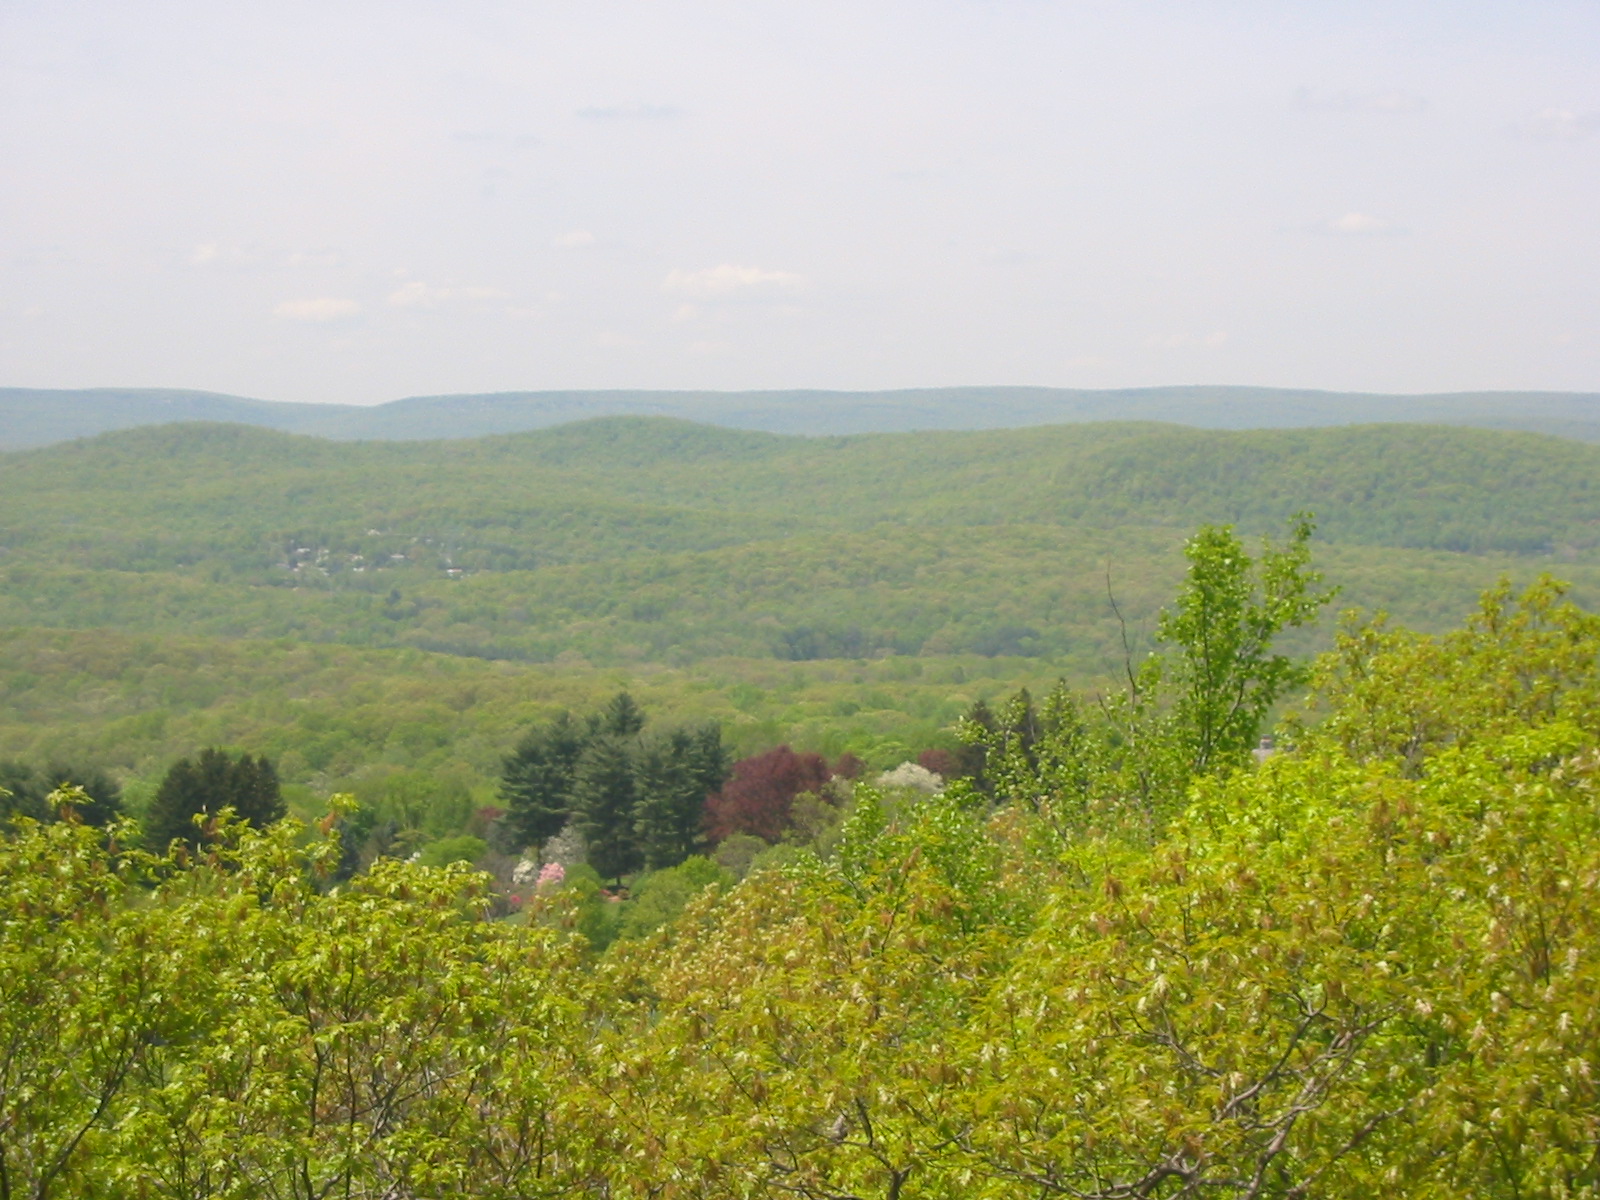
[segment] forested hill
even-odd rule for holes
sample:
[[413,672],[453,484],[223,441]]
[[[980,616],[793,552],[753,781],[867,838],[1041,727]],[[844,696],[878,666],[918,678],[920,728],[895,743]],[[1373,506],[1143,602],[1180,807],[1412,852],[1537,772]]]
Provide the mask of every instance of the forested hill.
[[243,570],[273,567],[301,545],[376,562],[430,543],[462,570],[515,569],[664,552],[703,550],[779,537],[866,530],[885,525],[940,527],[1035,525],[1107,528],[1232,522],[1253,533],[1277,527],[1290,511],[1315,510],[1325,539],[1346,544],[1452,550],[1588,555],[1600,540],[1600,447],[1535,435],[1420,426],[1229,432],[1129,423],[962,433],[887,434],[815,439],[733,431],[662,419],[608,418],[525,434],[449,442],[344,444],[236,426],[180,425],[136,430],[0,458],[0,545],[62,563],[139,570],[202,563]]
[[182,421],[232,422],[337,439],[429,440],[525,431],[601,416],[632,415],[666,416],[740,429],[815,435],[922,430],[975,430],[1114,420],[1163,421],[1205,428],[1286,428],[1382,422],[1453,424],[1540,432],[1600,442],[1600,394],[1543,392],[1480,392],[1420,395],[1327,392],[1305,389],[1220,386],[1183,386],[1101,390],[1024,387],[969,387],[863,391],[538,391],[412,397],[372,406],[270,402],[200,391],[114,388],[71,390],[0,388],[0,450],[33,447],[107,431]]
[[[1573,582],[1581,604],[1600,602],[1600,446],[1535,435],[1415,425],[1234,432],[1134,423],[810,438],[711,427],[661,418],[607,418],[522,434],[436,442],[338,442],[235,425],[169,424],[0,456],[0,758],[93,757],[145,777],[208,741],[270,752],[290,782],[318,788],[382,763],[456,772],[484,788],[519,721],[556,704],[584,707],[625,681],[666,711],[723,720],[746,751],[789,741],[892,766],[936,736],[975,699],[1064,676],[1090,687],[1122,662],[1125,630],[1107,600],[1109,583],[1137,655],[1180,581],[1182,540],[1202,522],[1236,522],[1246,534],[1280,533],[1290,512],[1310,508],[1319,517],[1316,560],[1348,606],[1387,610],[1412,628],[1448,629],[1502,573],[1524,582],[1547,570]],[[1287,645],[1298,654],[1328,644],[1332,616]]]

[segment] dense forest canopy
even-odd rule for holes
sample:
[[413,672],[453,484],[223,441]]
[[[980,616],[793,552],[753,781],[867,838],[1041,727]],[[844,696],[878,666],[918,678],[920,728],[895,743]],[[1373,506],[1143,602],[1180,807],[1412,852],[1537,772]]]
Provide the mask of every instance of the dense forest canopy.
[[[495,919],[486,875],[388,859],[341,884],[343,798],[315,825],[216,825],[201,857],[131,851],[124,830],[24,821],[0,843],[0,1042],[0,1165],[8,1194],[36,1196],[690,1196],[917,1197],[1590,1196],[1600,1193],[1600,975],[1593,948],[1600,937],[1600,624],[1545,580],[1522,595],[1491,591],[1465,628],[1434,638],[1376,622],[1348,624],[1316,669],[1310,701],[1275,755],[1201,762],[1184,696],[1228,697],[1181,621],[1218,603],[1242,629],[1296,618],[1295,587],[1238,589],[1204,537],[1190,544],[1192,594],[1171,610],[1174,741],[1186,781],[1160,813],[1122,803],[1143,751],[1094,778],[1124,784],[1076,793],[1040,764],[1089,763],[1060,704],[1033,749],[981,789],[853,785],[841,825],[733,885],[713,868],[685,865],[683,914],[598,956],[583,929],[593,893],[542,877],[517,919]],[[1245,679],[1278,678],[1259,655]]]
[[1106,424],[995,431],[800,438],[719,429],[662,419],[609,418],[532,433],[456,442],[341,444],[237,426],[178,425],[136,430],[5,457],[3,542],[14,552],[39,549],[69,563],[138,571],[200,563],[241,571],[278,566],[291,541],[377,564],[380,552],[411,554],[413,537],[434,539],[432,557],[450,555],[471,569],[509,569],[611,559],[647,548],[660,552],[704,550],[804,532],[862,531],[890,523],[945,528],[1003,524],[1191,526],[1225,520],[1259,533],[1299,508],[1315,507],[1330,542],[1396,547],[1521,552],[1595,546],[1600,490],[1594,481],[1600,447],[1534,435],[1422,426],[1375,426],[1312,430],[1205,431],[1158,425]]
[[[1105,661],[1113,640],[1104,597],[1108,562],[1131,615],[1148,620],[1175,580],[1170,564],[1183,533],[1203,520],[1263,533],[1290,511],[1313,508],[1349,582],[1347,599],[1435,628],[1499,570],[1521,559],[1557,560],[1586,596],[1600,527],[1600,448],[1525,435],[1415,427],[1228,433],[1133,425],[827,439],[787,438],[639,419],[615,419],[508,437],[451,443],[341,445],[234,426],[183,426],[138,430],[5,459],[0,479],[0,624],[390,644],[482,657],[545,662],[568,650],[598,662],[688,662],[709,657],[858,658],[884,653],[1076,656],[1076,672]],[[1462,580],[1444,597],[1422,577]]]
[[[1412,428],[1225,434],[1132,425],[982,435],[800,439],[619,419],[474,443],[342,446],[225,426],[140,430],[5,460],[0,784],[9,792],[0,859],[0,1195],[153,1197],[1091,1197],[1600,1195],[1595,943],[1600,622],[1580,604],[1597,585],[1594,448],[1527,436]],[[1446,611],[1503,571],[1528,577],[1557,562],[1578,584],[1491,588],[1466,627],[1444,632]],[[1346,602],[1399,612],[1312,631],[1333,590]]]
[[[1298,506],[1319,512],[1319,561],[1343,589],[1340,604],[1388,611],[1407,626],[1442,631],[1495,577],[1558,570],[1585,605],[1600,601],[1595,555],[1595,447],[1527,435],[1404,426],[1236,433],[1129,424],[968,433],[799,438],[621,417],[526,434],[446,443],[342,444],[227,425],[138,429],[0,460],[0,754],[42,769],[57,761],[111,769],[139,812],[172,762],[212,744],[272,757],[292,809],[338,788],[368,794],[415,790],[427,779],[491,805],[500,756],[530,723],[593,707],[625,685],[649,708],[688,722],[719,721],[738,756],[785,743],[835,759],[847,751],[884,770],[931,747],[954,748],[949,729],[970,704],[1066,677],[1077,687],[1105,687],[1129,640],[1136,656],[1150,648],[1159,607],[1180,583],[1182,537],[1206,518],[1265,532]],[[1327,646],[1328,622],[1284,639],[1296,654]]]

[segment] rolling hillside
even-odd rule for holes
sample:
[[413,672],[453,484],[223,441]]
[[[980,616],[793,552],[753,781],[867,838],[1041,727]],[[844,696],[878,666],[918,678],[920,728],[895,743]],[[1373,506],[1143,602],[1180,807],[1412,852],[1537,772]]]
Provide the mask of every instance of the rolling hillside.
[[468,441],[343,444],[234,426],[174,426],[132,431],[0,459],[0,544],[63,564],[137,570],[199,565],[242,572],[281,565],[291,542],[374,563],[398,553],[471,570],[527,568],[657,553],[705,550],[792,535],[899,525],[938,528],[1030,524],[1111,530],[1123,526],[1188,528],[1200,522],[1233,522],[1254,533],[1276,528],[1288,513],[1311,508],[1329,542],[1402,548],[1576,554],[1600,543],[1600,448],[1534,435],[1406,425],[1237,433],[1134,424],[1047,427],[1028,430],[803,438],[725,430],[662,419],[607,418],[539,432]]
[[1006,387],[941,388],[870,392],[804,390],[750,392],[540,391],[412,397],[374,406],[293,404],[173,389],[95,389],[67,390],[0,388],[0,450],[28,448],[108,431],[183,421],[231,422],[343,440],[420,440],[475,437],[536,429],[603,416],[664,416],[741,429],[814,436],[921,430],[973,430],[1105,421],[1158,421],[1216,429],[1291,428],[1384,422],[1451,424],[1541,432],[1588,441],[1600,441],[1600,395],[1589,393],[1513,392],[1395,395],[1229,386],[1189,386],[1107,390]]
[[[1121,663],[1123,633],[1107,599],[1114,592],[1138,655],[1182,573],[1181,541],[1200,522],[1234,522],[1253,537],[1275,531],[1299,508],[1319,514],[1318,561],[1346,605],[1382,609],[1423,630],[1451,627],[1502,573],[1524,581],[1547,569],[1573,581],[1580,602],[1600,601],[1600,447],[1536,435],[1418,426],[1231,432],[1134,423],[808,438],[624,416],[475,440],[345,443],[236,425],[194,424],[135,429],[0,458],[0,755],[96,754],[135,777],[197,741],[221,741],[284,754],[286,779],[319,787],[373,770],[449,770],[481,782],[517,723],[633,685],[669,711],[723,716],[740,746],[792,741],[888,764],[934,739],[964,705],[1062,675],[1091,688]],[[1329,639],[1332,616],[1290,647],[1309,652]]]

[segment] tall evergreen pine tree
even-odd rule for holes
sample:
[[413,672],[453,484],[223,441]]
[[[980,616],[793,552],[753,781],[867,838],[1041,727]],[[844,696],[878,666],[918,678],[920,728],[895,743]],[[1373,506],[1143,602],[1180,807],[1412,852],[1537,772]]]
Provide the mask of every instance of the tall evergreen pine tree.
[[593,738],[579,762],[573,792],[574,813],[588,846],[588,861],[602,877],[620,881],[623,876],[638,870],[645,860],[633,827],[638,798],[633,748],[628,740],[611,734]]
[[238,817],[260,827],[282,818],[286,811],[274,766],[263,756],[256,758],[244,753],[236,760],[218,748],[206,748],[193,760],[182,758],[169,769],[153,798],[146,822],[146,839],[153,848],[164,848],[176,839],[195,847],[204,839],[193,818],[199,815],[213,815],[230,806]]
[[629,738],[639,734],[647,721],[642,710],[627,691],[621,691],[610,701],[601,716],[601,727],[604,732],[620,738]]
[[706,796],[721,787],[729,767],[719,725],[676,731],[648,741],[641,736],[647,717],[626,691],[618,693],[602,710],[579,722],[567,714],[531,731],[503,761],[501,793],[506,802],[509,824],[522,846],[543,844],[574,820],[588,843],[590,861],[603,876],[617,879],[644,866],[652,870],[675,865],[699,849],[703,839],[703,813]]
[[572,814],[572,796],[577,764],[592,734],[565,712],[553,721],[530,732],[512,754],[503,759],[501,793],[506,804],[508,821],[520,846],[540,845],[560,832]]

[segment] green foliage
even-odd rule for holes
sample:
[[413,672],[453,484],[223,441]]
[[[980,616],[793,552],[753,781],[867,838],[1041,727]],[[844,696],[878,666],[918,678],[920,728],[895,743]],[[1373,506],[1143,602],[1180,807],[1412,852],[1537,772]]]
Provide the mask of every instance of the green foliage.
[[[1048,653],[1087,684],[1120,631],[1087,613],[1113,557],[1134,623],[1154,616],[1176,527],[1201,515],[1252,531],[1316,493],[1358,600],[1392,593],[1429,615],[1489,566],[1464,552],[1563,553],[1593,582],[1593,453],[1483,435],[1361,431],[1219,438],[1150,428],[806,443],[623,423],[454,448],[340,449],[219,430],[154,434],[7,461],[4,620],[142,628],[156,637],[16,632],[3,640],[7,751],[37,762],[91,745],[127,769],[223,740],[290,760],[301,785],[358,775],[364,808],[341,805],[318,827],[248,828],[202,797],[198,764],[152,796],[150,817],[198,843],[164,855],[129,852],[132,828],[18,822],[0,848],[0,1182],[13,1195],[686,1196],[1597,1195],[1600,903],[1599,626],[1551,585],[1492,593],[1468,629],[1438,638],[1349,623],[1286,750],[1254,770],[1242,756],[1311,641],[1274,642],[1314,608],[1302,526],[1252,564],[1231,529],[1205,529],[1190,545],[1190,585],[1162,624],[1174,650],[1092,705],[1070,687],[980,708],[1042,668],[961,651]],[[580,658],[626,665],[631,688],[681,721],[723,719],[748,749],[785,741],[891,765],[966,710],[974,781],[931,798],[858,787],[809,837],[614,881],[692,850],[689,734],[647,739],[631,700],[585,724],[567,776],[538,725],[563,707],[592,712],[618,683]],[[528,921],[493,920],[489,880],[463,866],[379,860],[354,874],[342,833],[383,855],[424,847],[431,862],[484,852],[459,826],[500,751],[531,725],[521,828],[579,815],[596,861],[527,903]],[[171,636],[198,629],[300,639],[251,645]],[[39,815],[87,804],[69,791],[44,800]]]
[[198,817],[216,817],[225,809],[231,809],[237,818],[262,828],[286,814],[275,769],[268,759],[241,753],[236,760],[217,747],[203,749],[195,760],[181,759],[169,769],[156,792],[146,817],[146,837],[151,847],[163,847],[175,841],[195,847],[210,835],[196,825]]
[[233,826],[221,832],[207,860],[185,870],[169,859],[107,854],[87,828],[33,827],[1,843],[0,1037],[12,1050],[0,1064],[0,1174],[10,1196],[199,1196],[447,1194],[509,1195],[530,1189],[563,1151],[560,1086],[551,1068],[574,1037],[587,986],[553,935],[486,922],[481,879],[459,868],[436,871],[390,863],[332,892],[318,886],[318,875],[337,848],[323,842],[301,851],[302,832],[288,826],[263,835]]
[[625,938],[642,938],[674,923],[690,901],[712,886],[729,887],[735,880],[734,875],[703,856],[696,855],[685,859],[677,865],[645,874],[632,882],[630,900],[622,907],[619,934]]
[[1262,531],[1287,511],[1317,506],[1332,539],[1377,544],[1523,551],[1561,541],[1592,545],[1595,447],[1532,435],[1418,426],[1224,432],[1130,423],[819,439],[781,437],[621,417],[512,436],[427,444],[368,443],[345,445],[234,427],[181,425],[131,431],[4,457],[8,547],[58,547],[75,561],[136,570],[184,560],[270,568],[310,549],[300,574],[307,585],[355,552],[371,567],[395,554],[475,569],[500,569],[729,545],[810,529],[858,530],[887,521],[956,527],[1007,521],[1095,526],[1232,521]]
[[714,859],[718,866],[727,871],[735,878],[742,879],[750,872],[758,857],[770,848],[767,842],[753,835],[736,833],[722,840],[716,847]]
[[473,864],[482,858],[487,851],[487,843],[482,839],[468,835],[440,839],[427,844],[419,850],[417,861],[424,867],[445,867],[455,863]]
[[1201,775],[1230,771],[1247,763],[1270,711],[1289,689],[1309,677],[1306,667],[1278,651],[1275,642],[1284,629],[1307,624],[1335,593],[1313,591],[1321,576],[1310,569],[1311,517],[1294,517],[1287,544],[1278,549],[1267,543],[1258,562],[1247,555],[1231,527],[1202,527],[1186,546],[1189,570],[1173,610],[1161,613],[1157,632],[1174,651],[1150,656],[1137,666],[1127,657],[1124,686],[1089,709],[1060,681],[1039,711],[1025,688],[997,712],[976,704],[957,729],[971,753],[965,763],[973,794],[1023,803],[1074,830],[1111,829],[1143,838],[1154,836],[1183,802],[1190,782]]
[[624,739],[634,737],[641,732],[646,722],[645,715],[629,693],[624,690],[614,696],[599,715],[594,724],[601,735]]
[[[628,411],[668,414],[678,419],[816,436],[911,427],[926,429],[1008,428],[1063,421],[1160,420],[1214,428],[1335,425],[1350,422],[1407,420],[1540,431],[1600,442],[1591,396],[1579,393],[1458,393],[1445,396],[1388,395],[1243,387],[1191,386],[1100,391],[1013,387],[918,388],[914,395],[901,392],[551,391],[417,397],[372,406],[272,402],[177,389],[0,389],[0,447],[35,446],[115,429],[185,420],[234,423],[349,440],[458,438],[533,429]],[[677,437],[689,442],[692,430]]]
[[615,941],[621,931],[624,903],[620,895],[605,888],[603,880],[595,868],[585,862],[568,868],[561,893],[555,898],[557,911],[563,919],[557,923],[582,937],[584,947],[591,951],[603,951]]
[[606,893],[592,868],[571,868],[561,890],[534,899],[528,922],[493,920],[485,875],[388,860],[336,887],[337,840],[288,822],[263,832],[223,819],[203,852],[167,857],[126,851],[127,830],[22,821],[0,844],[0,1046],[0,1164],[11,1196],[509,1196],[948,1198],[1202,1196],[1600,1197],[1600,956],[1600,623],[1545,580],[1523,594],[1493,591],[1467,629],[1434,639],[1352,624],[1317,669],[1316,695],[1289,748],[1254,767],[1199,775],[1166,828],[1148,840],[1062,816],[1085,807],[1061,749],[1096,720],[1066,697],[994,714],[996,779],[1013,753],[1038,789],[1031,802],[987,807],[969,787],[888,797],[860,782],[833,849],[754,870],[736,886],[704,859],[637,879],[631,900]]
[[[267,755],[281,772],[287,802],[303,817],[314,813],[313,797],[333,790],[354,792],[366,806],[382,803],[391,779],[406,780],[432,806],[435,792],[463,783],[476,805],[492,804],[506,749],[564,711],[598,710],[617,689],[618,673],[585,666],[496,663],[418,652],[297,644],[34,630],[0,637],[0,684],[9,687],[0,710],[0,746],[24,761],[101,761],[124,782],[130,812],[139,813],[170,763],[206,744],[224,743]],[[664,724],[721,725],[731,754],[744,756],[785,741],[836,756],[852,750],[878,770],[893,766],[921,748],[948,739],[942,731],[978,696],[994,695],[1032,678],[1036,663],[968,658],[950,660],[894,660],[785,664],[770,660],[721,661],[701,672],[646,667],[626,677],[630,692]],[[874,703],[844,718],[836,713],[845,696],[875,696]],[[747,714],[732,702],[736,689],[753,689],[760,707]]]
[[1465,628],[1437,638],[1391,628],[1383,615],[1363,624],[1355,614],[1348,614],[1333,652],[1321,659],[1311,717],[1326,715],[1320,729],[1338,738],[1342,751],[1358,759],[1397,762],[1414,775],[1425,758],[1440,747],[1515,730],[1529,723],[1557,718],[1585,722],[1600,708],[1593,649],[1600,636],[1600,617],[1583,611],[1566,599],[1567,586],[1545,575],[1517,598],[1506,580],[1483,596],[1478,609]]
[[1308,513],[1292,519],[1287,544],[1281,549],[1266,545],[1258,564],[1247,555],[1231,527],[1203,527],[1184,547],[1190,570],[1173,611],[1162,613],[1157,637],[1179,649],[1167,676],[1178,691],[1173,716],[1186,742],[1192,773],[1244,763],[1271,708],[1289,689],[1304,681],[1307,672],[1287,656],[1276,652],[1274,643],[1284,629],[1307,624],[1336,593],[1312,591],[1322,576],[1309,570],[1309,541],[1315,524]]
[[[1550,610],[1538,591],[1466,651],[1465,675],[1494,677],[1501,696],[1492,705],[1461,695],[1455,737],[1426,755],[1413,782],[1390,760],[1353,761],[1340,746],[1360,712],[1255,771],[1207,779],[1170,835],[1147,851],[1095,836],[1059,839],[1044,796],[1039,817],[1011,806],[984,828],[968,807],[933,804],[891,818],[869,792],[851,820],[837,865],[752,877],[699,937],[689,929],[654,974],[658,1023],[631,1063],[658,1059],[665,1046],[699,1047],[680,1079],[650,1091],[664,1165],[640,1194],[689,1161],[703,1178],[737,1177],[758,1194],[955,1196],[1224,1194],[1593,1195],[1600,1187],[1591,1134],[1597,1117],[1590,952],[1600,860],[1598,711],[1575,698],[1595,683],[1600,640],[1590,622],[1569,611],[1542,640],[1504,631]],[[1372,664],[1413,702],[1436,689],[1401,660]],[[1566,684],[1546,688],[1536,663],[1559,644]],[[1559,716],[1567,694],[1582,723]],[[1516,703],[1515,733],[1499,724]]]

